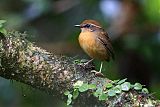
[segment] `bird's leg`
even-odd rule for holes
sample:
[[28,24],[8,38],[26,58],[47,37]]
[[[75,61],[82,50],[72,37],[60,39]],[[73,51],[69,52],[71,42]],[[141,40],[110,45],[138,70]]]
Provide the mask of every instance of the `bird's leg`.
[[99,72],[94,70],[90,71],[94,73],[96,73],[94,74],[98,77],[103,77],[105,76],[101,73],[103,65],[103,63],[102,61],[100,67]]
[[99,72],[101,73],[103,67],[103,63],[102,61],[100,67]]

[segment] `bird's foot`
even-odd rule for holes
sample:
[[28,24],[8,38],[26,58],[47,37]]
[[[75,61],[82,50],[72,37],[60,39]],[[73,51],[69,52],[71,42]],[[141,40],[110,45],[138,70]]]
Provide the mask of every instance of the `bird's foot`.
[[94,73],[96,77],[102,77],[103,79],[104,75],[103,73],[102,75],[102,73],[95,70],[90,71],[93,73]]

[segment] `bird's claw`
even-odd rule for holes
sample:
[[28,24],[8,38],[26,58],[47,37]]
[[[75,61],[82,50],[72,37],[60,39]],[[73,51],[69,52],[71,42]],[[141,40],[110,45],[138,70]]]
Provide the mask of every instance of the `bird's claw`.
[[103,73],[102,75],[102,73],[95,70],[90,71],[95,74],[96,77],[100,77],[104,78],[105,77]]

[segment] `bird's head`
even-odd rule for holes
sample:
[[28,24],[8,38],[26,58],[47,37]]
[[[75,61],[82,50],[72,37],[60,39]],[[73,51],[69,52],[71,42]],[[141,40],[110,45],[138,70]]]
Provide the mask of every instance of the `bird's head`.
[[82,33],[83,32],[88,31],[92,31],[90,32],[96,31],[103,28],[101,26],[97,21],[93,20],[85,20],[79,25],[75,25],[75,27],[77,27],[81,28]]

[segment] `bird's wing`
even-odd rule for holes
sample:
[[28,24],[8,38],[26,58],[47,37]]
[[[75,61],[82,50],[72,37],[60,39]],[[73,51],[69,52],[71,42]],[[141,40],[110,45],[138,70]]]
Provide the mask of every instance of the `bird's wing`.
[[109,37],[107,33],[108,32],[102,31],[104,32],[99,32],[101,33],[98,37],[99,41],[104,45],[106,49],[109,53],[109,54],[112,58],[114,61],[114,51]]

